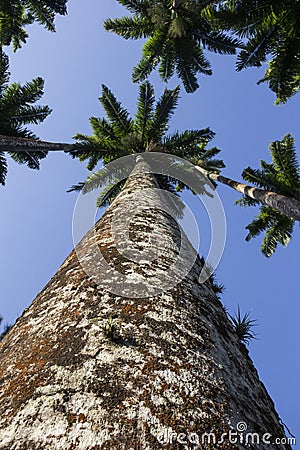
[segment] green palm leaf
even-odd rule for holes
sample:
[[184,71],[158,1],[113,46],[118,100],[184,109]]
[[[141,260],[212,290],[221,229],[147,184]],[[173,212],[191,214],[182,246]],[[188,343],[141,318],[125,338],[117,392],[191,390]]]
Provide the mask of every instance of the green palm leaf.
[[[2,53],[2,59],[3,65],[0,65],[0,134],[6,136],[32,138],[37,139],[35,135],[25,126],[28,124],[39,124],[52,112],[48,106],[33,105],[35,102],[40,99],[43,93],[44,82],[41,78],[37,78],[29,82],[22,86],[18,83],[13,83],[9,86],[8,58]],[[13,160],[20,164],[26,164],[29,168],[36,169],[40,168],[40,160],[47,156],[47,151],[24,151],[22,152],[9,152]],[[7,172],[7,164],[1,151],[0,174],[0,183],[4,185]]]
[[125,110],[117,100],[111,91],[104,85],[102,85],[102,95],[99,99],[109,119],[113,129],[117,133],[129,133],[132,129],[132,121],[129,117],[129,113]]
[[24,28],[36,21],[50,31],[55,31],[54,21],[56,13],[62,15],[67,13],[66,4],[68,0],[21,0],[12,0],[8,1],[0,1],[0,8],[1,25],[0,30],[0,46],[8,46],[12,44],[15,51],[25,43],[28,35]]
[[[247,181],[262,189],[280,194],[300,201],[300,170],[294,145],[294,139],[289,134],[284,137],[282,141],[276,141],[271,143],[269,148],[272,156],[272,164],[261,160],[261,169],[253,169],[249,167],[243,171],[243,178]],[[295,220],[268,206],[260,206],[260,211],[258,215],[246,228],[249,232],[245,239],[248,241],[262,233],[264,234],[261,250],[266,257],[270,257],[275,251],[279,243],[285,247],[290,241],[292,234]],[[247,197],[245,197],[235,202],[242,206],[258,206],[260,203]]]
[[6,158],[3,152],[1,150],[0,152],[0,183],[3,185],[5,185],[6,175],[7,177],[7,165]]
[[39,169],[40,167],[40,160],[46,157],[48,152],[44,151],[38,151],[34,152],[32,151],[28,152],[24,151],[25,152],[19,152],[15,153],[10,151],[10,155],[14,161],[20,164],[26,164],[29,168],[34,169]]
[[294,140],[292,136],[288,134],[284,137],[282,141],[278,141],[272,142],[270,146],[270,150],[274,166],[274,170],[277,174],[278,179],[284,183],[289,185],[290,189],[300,189],[300,170],[297,157],[296,150],[294,144]]
[[186,38],[183,38],[174,42],[176,57],[176,71],[179,77],[182,81],[185,88],[187,92],[193,92],[198,89],[199,85],[197,81],[197,75],[199,72],[210,76],[212,72],[209,61],[207,59],[204,55],[203,50],[197,45],[196,41],[191,40]]
[[157,103],[153,116],[151,125],[149,128],[149,138],[155,141],[159,141],[163,136],[167,130],[172,115],[173,115],[178,103],[180,88],[178,85],[174,90],[165,89],[164,93]]
[[159,30],[151,36],[146,42],[143,48],[142,58],[136,67],[134,67],[133,72],[132,78],[134,82],[139,82],[145,80],[149,76],[151,72],[158,64],[163,53],[166,37],[166,32]]
[[149,21],[143,18],[134,16],[135,17],[123,17],[113,20],[108,18],[104,23],[104,28],[108,31],[112,31],[120,36],[124,37],[126,39],[135,39],[144,38],[148,36],[151,32],[151,28],[149,24]]
[[[165,136],[171,118],[177,105],[180,90],[179,86],[172,90],[165,89],[160,99],[155,103],[154,89],[148,81],[140,85],[137,107],[137,111],[133,120],[129,119],[128,113],[121,105],[113,94],[106,87],[105,108],[108,119],[92,118],[90,120],[94,133],[91,137],[79,133],[75,137],[78,143],[70,153],[74,157],[78,157],[81,161],[89,159],[89,170],[93,169],[100,160],[105,166],[89,176],[85,183],[79,183],[72,186],[69,191],[76,191],[81,190],[86,193],[94,189],[100,188],[101,192],[98,202],[99,206],[108,205],[122,186],[121,181],[128,177],[134,167],[134,157],[130,167],[115,169],[107,166],[108,163],[125,155],[147,152],[158,152],[173,153],[179,156],[193,158],[196,154],[198,161],[201,156],[203,164],[223,164],[221,161],[211,159],[220,151],[215,149],[210,151],[206,150],[206,145],[215,134],[209,129],[187,131],[180,133],[175,133],[171,136]],[[176,188],[179,184],[174,171],[174,178],[167,176],[156,176],[163,189],[176,193]],[[170,156],[170,165],[174,164],[174,157]],[[173,208],[178,209],[174,203]],[[115,190],[113,185],[117,185]]]
[[300,54],[300,33],[296,44],[294,39],[287,39],[282,43],[277,44],[276,55],[270,63],[263,79],[258,82],[268,82],[270,89],[277,94],[277,98],[275,104],[286,103],[293,95],[297,93],[300,87],[300,60],[299,62]]
[[275,251],[278,245],[286,246],[289,242],[291,238],[295,221],[292,219],[267,206],[261,207],[260,212],[256,219],[251,222],[246,228],[249,232],[246,238],[247,241],[259,235],[260,233],[265,232],[261,248],[262,253],[267,257],[270,257]]
[[[214,137],[214,133],[208,128],[201,130],[187,130],[182,133],[175,133],[170,136],[166,136],[163,141],[164,143],[164,150],[166,151],[184,158],[191,158],[195,157],[195,154],[199,153],[199,143],[203,142],[206,144]],[[210,155],[208,152],[207,158],[210,159]],[[206,156],[203,158],[206,159]]]
[[118,0],[119,3],[125,7],[130,11],[137,14],[146,14],[152,3],[150,0]]
[[199,73],[208,75],[212,73],[209,62],[203,52],[203,48],[223,54],[234,54],[240,43],[239,39],[218,28],[218,21],[208,8],[218,8],[220,2],[207,1],[201,2],[197,0],[182,1],[160,0],[153,2],[146,0],[135,1],[117,0],[132,13],[132,17],[124,17],[117,19],[108,19],[104,24],[105,28],[128,39],[148,38],[143,47],[142,56],[138,64],[133,68],[133,82],[139,82],[145,80],[158,65],[160,77],[165,81],[172,77],[175,71],[183,83],[187,92],[194,92],[198,87],[197,77]]
[[259,67],[267,60],[269,65],[264,77],[259,83],[267,82],[270,88],[276,95],[276,104],[285,102],[300,89],[300,84],[300,31],[299,24],[300,2],[292,0],[281,1],[273,0],[266,0],[259,2],[252,0],[238,0],[234,2],[223,2],[215,7],[213,16],[220,29],[229,30],[246,40],[242,49],[237,58],[237,71],[252,66]]
[[176,65],[176,54],[173,43],[171,40],[166,40],[165,44],[164,53],[161,55],[159,69],[158,69],[161,79],[165,82],[173,76],[175,71]]

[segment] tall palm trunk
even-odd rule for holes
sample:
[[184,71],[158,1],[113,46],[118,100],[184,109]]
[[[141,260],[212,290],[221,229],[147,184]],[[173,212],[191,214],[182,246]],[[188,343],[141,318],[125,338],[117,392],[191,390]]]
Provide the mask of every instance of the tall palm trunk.
[[13,152],[32,151],[68,151],[74,148],[73,144],[60,143],[56,143],[48,142],[36,139],[23,138],[17,137],[0,135],[0,150],[3,151]]
[[[286,215],[296,220],[300,221],[300,202],[299,200],[266,190],[261,189],[248,185],[244,184],[218,174],[211,173],[207,175],[212,179],[226,185],[243,194],[264,204],[269,206]],[[197,168],[202,172],[206,172],[201,169],[197,165]]]
[[[249,432],[281,438],[285,436],[272,402],[258,376],[244,345],[240,343],[221,304],[215,295],[210,280],[200,285],[198,277],[201,266],[199,257],[186,277],[175,287],[151,297],[134,298],[129,291],[125,296],[114,294],[115,282],[105,271],[98,273],[94,256],[96,243],[106,260],[120,273],[132,280],[132,287],[143,278],[151,281],[165,272],[178,256],[180,241],[179,229],[174,220],[166,214],[164,202],[154,190],[159,186],[153,174],[141,174],[144,163],[139,161],[122,192],[100,220],[78,245],[77,252],[94,274],[107,280],[107,291],[95,283],[93,274],[87,275],[80,265],[75,250],[71,253],[54,276],[5,337],[0,348],[0,449],[107,449],[114,450],[176,448],[192,449],[199,438],[201,449],[241,449],[246,447],[223,436],[223,442],[217,443],[224,433],[234,432],[238,423],[246,422]],[[163,247],[163,253],[150,261],[132,262],[117,251],[111,229],[112,221],[124,211],[124,205],[137,191],[144,195],[146,209],[136,209],[130,224],[130,239],[139,251],[151,246],[159,250],[160,245],[158,239],[151,243],[153,229],[168,244]],[[246,448],[273,449],[291,449],[289,445],[268,445],[260,441],[260,445],[251,445]],[[114,223],[116,234],[124,232],[125,218]],[[192,246],[183,239],[187,251]],[[115,329],[114,319],[118,321],[119,329]],[[201,446],[202,434],[206,446]]]

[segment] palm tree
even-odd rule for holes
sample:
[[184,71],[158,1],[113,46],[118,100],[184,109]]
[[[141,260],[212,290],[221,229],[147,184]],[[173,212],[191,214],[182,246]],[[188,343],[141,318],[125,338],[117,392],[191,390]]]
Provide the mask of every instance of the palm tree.
[[[74,150],[69,151],[73,157],[78,156],[81,161],[88,159],[88,169],[93,170],[100,160],[105,165],[116,159],[126,155],[149,152],[171,153],[182,158],[188,159],[196,154],[202,161],[202,167],[211,170],[216,170],[224,166],[223,161],[214,159],[220,150],[215,148],[207,150],[206,146],[215,134],[208,128],[197,130],[187,130],[181,133],[177,132],[171,135],[166,135],[170,119],[177,105],[179,93],[179,86],[173,90],[165,89],[164,93],[155,106],[154,91],[152,85],[147,81],[140,85],[136,114],[133,120],[118,101],[114,95],[106,86],[102,85],[102,95],[99,99],[109,120],[92,117],[90,121],[94,134],[90,136],[79,134],[75,136],[77,142]],[[89,191],[109,182],[103,190],[98,200],[98,206],[106,206],[112,202],[122,189],[126,181],[127,177],[118,182],[113,179],[113,174],[104,168],[88,177],[85,183],[74,185],[70,190],[82,190]],[[162,188],[174,192],[187,188],[183,183],[169,176],[159,176],[159,182]]]
[[[178,283],[151,296],[145,286],[156,286],[166,274],[176,277],[179,261],[195,252],[174,218],[167,213],[160,188],[162,182],[153,172],[147,162],[149,154],[156,156],[155,148],[174,150],[175,155],[180,152],[204,154],[196,145],[210,139],[211,131],[185,135],[185,139],[178,133],[168,138],[163,137],[178,96],[178,89],[165,92],[154,108],[153,88],[148,82],[141,85],[137,113],[133,121],[105,86],[101,98],[109,120],[91,118],[95,135],[76,137],[82,146],[75,155],[88,160],[91,169],[102,157],[108,170],[110,160],[130,152],[135,165],[122,190],[93,228],[88,232],[47,285],[4,338],[0,350],[0,448],[105,448],[113,450],[136,448],[160,448],[165,445],[176,449],[204,444],[208,449],[213,449],[224,434],[241,432],[240,424],[245,425],[250,433],[266,432],[283,440],[284,432],[273,404],[261,382],[244,346],[241,342],[215,293],[210,278],[200,284],[199,277],[203,262],[196,255],[193,264]],[[219,448],[238,450],[242,445],[224,441]],[[278,450],[291,450],[290,444],[277,444]],[[133,197],[140,197],[142,208],[131,202]],[[266,450],[270,445],[262,443],[259,448]],[[134,257],[128,257],[128,250],[132,250]]]
[[35,22],[37,22],[51,31],[55,31],[54,20],[55,14],[59,14],[63,15],[67,13],[66,5],[67,0],[44,0],[40,1],[32,0],[12,0],[8,1],[2,1],[0,4],[0,47],[13,45],[14,51],[21,47],[22,43],[25,43],[28,35],[24,27]]
[[272,158],[272,163],[268,163],[261,159],[261,170],[248,167],[244,170],[242,175],[245,180],[258,187],[246,185],[220,175],[206,172],[211,179],[226,185],[245,195],[244,197],[236,202],[242,206],[256,206],[260,205],[260,211],[256,219],[246,227],[249,232],[246,238],[247,241],[265,231],[265,235],[261,249],[263,254],[269,258],[276,250],[278,243],[286,247],[291,238],[295,221],[300,221],[300,172],[296,152],[294,145],[294,140],[291,135],[287,134],[281,141],[275,141],[270,144],[270,150]]
[[251,0],[238,0],[233,2],[232,1],[218,2],[217,11],[215,15],[221,29],[231,30],[246,42],[238,56],[237,63],[237,70],[241,70],[247,67],[259,67],[268,60],[268,66],[264,78],[258,82],[267,82],[270,88],[276,95],[276,104],[285,102],[300,89],[299,73],[300,69],[300,40],[299,23],[300,6],[297,0],[282,1],[278,0],[267,0],[263,1]]
[[197,76],[200,72],[210,76],[212,72],[210,64],[204,53],[204,49],[223,54],[234,54],[239,44],[238,40],[223,32],[214,28],[208,17],[205,13],[207,5],[214,2],[210,1],[188,0],[175,1],[167,0],[161,0],[154,2],[147,0],[118,0],[120,4],[125,6],[133,15],[129,17],[124,17],[117,19],[108,19],[103,23],[106,30],[112,31],[127,39],[148,38],[143,48],[142,58],[133,71],[133,82],[144,81],[158,64],[160,77],[165,81],[172,77],[175,71],[182,81],[187,92],[194,92],[198,87]]
[[43,95],[44,82],[40,77],[28,82],[23,87],[18,83],[9,84],[8,58],[2,51],[2,64],[0,64],[0,183],[4,186],[7,173],[7,162],[4,152],[7,152],[13,160],[20,164],[25,164],[29,167],[35,169],[39,169],[41,160],[47,155],[47,150],[68,150],[74,147],[67,144],[58,144],[39,141],[37,138],[25,125],[30,124],[37,124],[44,121],[51,111],[48,106],[40,106],[35,104]]
[[[1,342],[6,334],[7,334],[11,327],[11,325],[7,324],[6,323],[3,330],[1,334],[0,332],[0,342]],[[3,318],[4,317],[0,316],[0,325],[2,324]]]

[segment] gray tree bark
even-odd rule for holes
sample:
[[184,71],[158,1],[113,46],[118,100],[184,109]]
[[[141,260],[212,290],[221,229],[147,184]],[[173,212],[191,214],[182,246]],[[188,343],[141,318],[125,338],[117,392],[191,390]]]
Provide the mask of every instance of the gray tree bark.
[[[207,176],[214,180],[226,185],[243,194],[253,199],[260,201],[261,203],[271,207],[284,214],[296,220],[300,221],[300,201],[291,197],[287,197],[277,193],[266,190],[261,189],[248,185],[244,184],[218,174],[211,173]],[[200,172],[205,172],[201,168],[197,167],[202,171]]]
[[9,152],[34,151],[71,151],[74,147],[72,144],[47,142],[45,141],[35,139],[23,138],[8,136],[0,135],[0,150]]
[[[85,263],[99,276],[94,250],[95,243],[111,266],[132,280],[154,280],[157,273],[164,273],[176,259],[181,238],[178,226],[164,211],[163,199],[153,191],[159,187],[153,175],[139,173],[144,162],[138,162],[134,172],[127,181],[123,191],[103,216],[64,262],[58,271],[6,336],[0,346],[0,449],[22,450],[53,449],[103,449],[118,450],[143,449],[245,449],[244,443],[229,441],[228,432],[236,433],[237,424],[246,423],[248,433],[271,434],[273,443],[275,438],[284,438],[284,433],[273,403],[261,382],[245,347],[238,339],[222,306],[215,294],[210,279],[200,285],[198,279],[201,263],[199,257],[186,277],[175,286],[154,296],[136,298],[112,293],[114,280],[108,277],[106,291],[95,282],[92,275],[83,270],[77,255],[83,256]],[[167,244],[157,258],[150,261],[133,262],[117,251],[111,229],[112,218],[123,212],[124,204],[137,190],[144,194],[150,188],[154,194],[145,196],[146,210],[135,213],[130,224],[130,238],[137,251],[150,245],[155,224],[161,237]],[[292,449],[288,444],[266,444],[261,441],[259,445],[250,443],[246,448],[265,450]],[[121,220],[115,224],[121,234],[123,230]],[[113,317],[117,317],[118,329],[113,328]],[[194,251],[185,240],[186,251]],[[151,243],[160,248],[159,239]],[[108,276],[101,272],[102,280]]]

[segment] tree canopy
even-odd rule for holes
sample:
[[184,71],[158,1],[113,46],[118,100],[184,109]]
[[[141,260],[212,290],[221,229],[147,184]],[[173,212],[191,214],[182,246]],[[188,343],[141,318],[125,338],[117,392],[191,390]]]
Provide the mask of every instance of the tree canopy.
[[197,75],[201,73],[207,75],[212,75],[211,65],[204,52],[206,50],[222,54],[234,54],[239,43],[238,39],[223,31],[214,27],[214,22],[209,21],[205,13],[208,4],[216,3],[212,1],[186,0],[175,1],[169,0],[159,0],[155,2],[148,0],[117,0],[120,4],[125,6],[133,15],[114,19],[109,19],[104,22],[104,26],[108,31],[112,31],[126,39],[148,38],[143,47],[142,59],[134,69],[132,78],[134,82],[144,81],[159,64],[159,73],[162,80],[167,81],[175,72],[182,81],[187,92],[193,92],[198,88]]
[[[253,169],[249,167],[244,170],[242,175],[245,180],[260,188],[275,192],[300,201],[300,171],[293,139],[289,134],[284,137],[282,141],[275,141],[270,144],[270,150],[272,162],[268,163],[263,160],[260,161],[261,169]],[[262,233],[264,234],[261,250],[265,256],[270,257],[276,249],[278,244],[285,246],[289,243],[294,228],[295,220],[273,208],[266,205],[261,206],[259,202],[247,196],[235,202],[243,206],[255,206],[260,205],[260,210],[258,216],[246,227],[249,233],[245,239],[248,241]]]
[[0,47],[13,45],[14,51],[21,47],[26,41],[28,34],[25,28],[32,23],[36,22],[42,25],[47,29],[51,31],[55,31],[54,19],[56,14],[63,15],[67,13],[66,5],[68,0],[12,0],[8,1],[0,1]]
[[[128,112],[105,85],[102,86],[102,95],[99,99],[107,115],[107,119],[91,117],[90,121],[94,134],[90,136],[79,134],[75,136],[77,141],[76,149],[70,153],[82,161],[89,159],[87,168],[92,171],[100,160],[106,164],[125,155],[147,152],[154,152],[169,153],[187,159],[197,156],[207,168],[216,169],[224,166],[222,161],[213,158],[220,152],[215,148],[207,150],[206,146],[215,134],[208,128],[197,130],[188,130],[167,135],[170,119],[176,108],[179,95],[179,86],[172,90],[165,89],[160,99],[155,103],[154,89],[150,83],[146,81],[140,85],[137,103],[137,111],[134,118],[131,118]],[[98,206],[103,206],[111,202],[119,192],[126,180],[116,184],[112,178],[112,173],[107,173],[110,182],[99,197]],[[73,186],[70,190],[81,190],[82,188],[86,191],[99,187],[106,180],[104,168],[89,177],[86,182]],[[178,190],[182,190],[185,186],[169,177],[159,177],[162,187],[169,190],[174,190],[174,184]]]
[[[29,124],[37,124],[44,121],[51,111],[49,107],[34,104],[43,96],[44,82],[40,77],[24,84],[22,87],[20,83],[15,83],[9,84],[9,80],[10,74],[8,70],[9,64],[8,58],[2,51],[2,61],[0,65],[0,135],[37,139],[37,137],[25,126]],[[47,151],[29,151],[8,152],[13,160],[20,164],[26,164],[29,168],[38,169],[40,165],[40,161],[47,155]],[[4,186],[7,173],[7,162],[4,152],[0,149],[0,183]]]
[[259,67],[267,62],[268,66],[263,77],[259,82],[266,82],[276,95],[276,103],[285,103],[300,89],[300,31],[299,26],[300,4],[298,0],[288,0],[284,1],[278,0],[238,0],[218,2],[215,8],[218,26],[222,29],[232,31],[243,40],[244,44],[237,58],[237,71],[249,67]]

